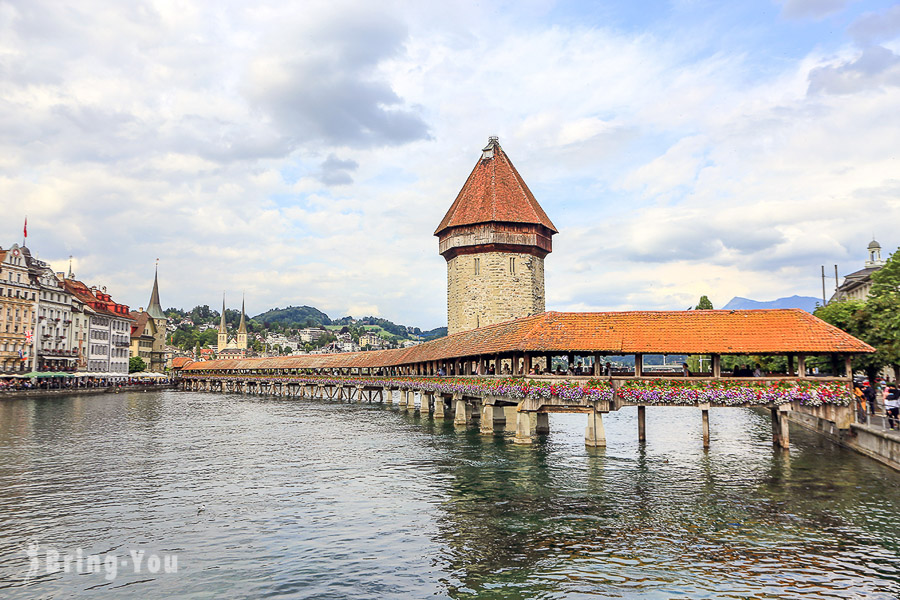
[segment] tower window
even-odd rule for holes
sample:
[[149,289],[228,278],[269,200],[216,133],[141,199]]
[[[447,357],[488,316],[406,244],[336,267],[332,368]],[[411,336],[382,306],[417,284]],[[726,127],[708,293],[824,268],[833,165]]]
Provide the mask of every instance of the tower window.
[[475,257],[474,262],[474,274],[479,276],[480,272],[480,259]]
[[515,257],[511,257],[510,260],[510,265],[509,269],[511,274],[515,274]]

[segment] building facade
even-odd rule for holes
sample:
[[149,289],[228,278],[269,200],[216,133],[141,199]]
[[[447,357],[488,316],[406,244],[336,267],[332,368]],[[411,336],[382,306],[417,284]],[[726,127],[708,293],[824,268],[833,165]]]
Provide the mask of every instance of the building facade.
[[39,288],[29,267],[30,254],[26,248],[13,244],[8,250],[0,250],[0,373],[21,373],[31,370],[33,363],[33,331],[35,320],[35,311]]
[[71,340],[71,330],[73,322],[72,305],[72,295],[65,289],[61,273],[57,274],[44,262],[32,259],[32,269],[39,289],[37,306],[38,322],[36,329],[37,371],[54,371],[75,372],[77,365],[77,351],[72,351]]
[[455,333],[545,312],[544,258],[552,251],[552,237],[557,231],[501,147],[496,137],[491,137],[475,167],[435,232],[439,240],[439,251],[447,263],[448,334]]
[[865,301],[868,297],[872,285],[871,276],[885,265],[887,261],[881,258],[881,245],[873,239],[867,247],[867,258],[862,269],[845,276],[843,283],[838,287],[829,302],[851,300]]
[[165,347],[166,343],[168,319],[162,309],[159,298],[158,281],[158,269],[155,273],[150,300],[146,311],[140,309],[136,312],[131,313],[132,321],[130,336],[130,357],[141,357],[149,371],[161,373],[165,370],[167,355]]
[[83,282],[73,279],[65,279],[65,288],[91,310],[83,312],[86,322],[80,329],[87,329],[87,342],[83,345],[87,372],[127,376],[128,372],[130,353],[132,320],[128,306],[115,302],[105,288],[89,288]]

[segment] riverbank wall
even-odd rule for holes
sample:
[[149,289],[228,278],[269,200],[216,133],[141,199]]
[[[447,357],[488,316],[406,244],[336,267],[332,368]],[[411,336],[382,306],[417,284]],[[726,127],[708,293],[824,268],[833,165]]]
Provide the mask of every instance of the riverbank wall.
[[837,444],[853,450],[900,471],[900,433],[893,431],[858,423],[851,423],[848,428],[838,428],[834,422],[812,415],[791,411],[788,418],[791,422],[816,433]]
[[50,389],[32,389],[0,392],[0,401],[8,399],[34,398],[52,396],[62,396],[119,393],[129,392],[150,391],[169,389],[173,389],[177,386],[174,384],[153,384],[143,385],[99,387],[95,388],[72,388]]

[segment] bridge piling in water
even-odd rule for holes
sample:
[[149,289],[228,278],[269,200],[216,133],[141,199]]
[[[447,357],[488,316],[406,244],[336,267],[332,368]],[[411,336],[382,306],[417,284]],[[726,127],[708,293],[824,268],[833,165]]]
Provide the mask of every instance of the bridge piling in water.
[[602,418],[602,413],[595,408],[588,413],[588,424],[585,431],[585,445],[591,447],[606,447],[606,440],[605,431]]
[[702,404],[698,406],[701,410],[702,431],[703,443],[703,447],[707,450],[710,446],[709,412],[709,404]]
[[638,433],[638,441],[642,443],[646,442],[646,427],[645,423],[646,419],[646,406],[638,406],[637,409]]

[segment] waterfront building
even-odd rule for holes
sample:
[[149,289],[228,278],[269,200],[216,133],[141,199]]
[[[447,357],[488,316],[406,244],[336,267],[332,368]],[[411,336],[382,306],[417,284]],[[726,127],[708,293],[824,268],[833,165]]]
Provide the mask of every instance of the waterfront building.
[[863,268],[846,276],[843,282],[835,291],[829,302],[851,300],[865,301],[868,297],[872,285],[871,276],[885,265],[887,261],[881,258],[881,246],[874,238],[867,247],[867,256]]
[[146,311],[140,309],[136,312],[132,312],[131,316],[134,320],[131,327],[130,338],[130,356],[142,358],[151,372],[163,372],[166,365],[166,352],[165,348],[168,320],[161,307],[158,288],[158,269],[155,273],[150,300]]
[[88,319],[88,342],[86,350],[87,372],[122,375],[126,376],[128,372],[131,345],[130,338],[132,320],[128,306],[115,302],[105,288],[87,287],[83,282],[73,279],[66,279],[64,283],[66,289],[81,300],[84,304],[92,309]]
[[543,313],[545,309],[544,259],[552,250],[552,236],[558,232],[501,147],[496,137],[491,137],[479,160],[434,234],[439,238],[439,251],[447,263],[448,335],[522,317]]
[[138,357],[142,359],[147,367],[151,372],[156,370],[152,368],[154,349],[154,344],[157,334],[156,323],[151,317],[149,313],[141,308],[137,311],[129,313],[133,320],[131,325],[130,340],[130,357]]
[[[76,358],[76,369],[79,371],[87,371],[87,365],[89,325],[92,316],[97,313],[82,299],[75,295],[71,295],[71,306],[72,322],[68,330],[69,334],[68,345]],[[74,279],[70,268],[69,278]]]
[[72,351],[70,332],[72,324],[72,295],[65,289],[62,279],[64,273],[54,273],[50,267],[42,261],[32,258],[30,264],[34,279],[38,286],[37,319],[35,347],[37,351],[37,371],[75,371],[77,364],[77,351]]
[[38,286],[29,267],[30,253],[26,247],[14,244],[7,250],[0,249],[0,373],[19,373],[27,371],[32,365],[31,359],[33,352],[33,332],[35,317],[34,313],[38,296]]

